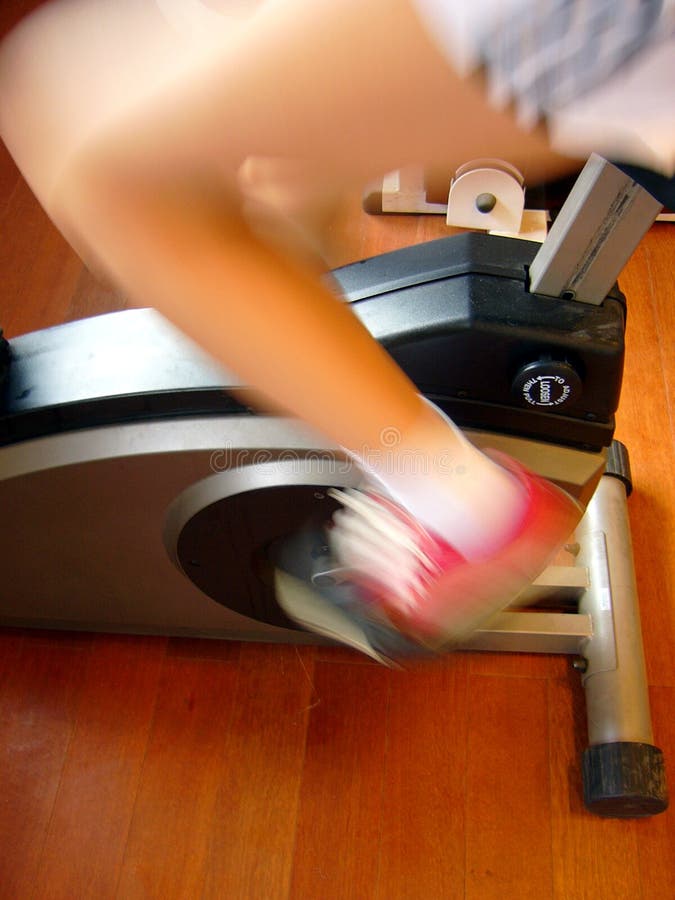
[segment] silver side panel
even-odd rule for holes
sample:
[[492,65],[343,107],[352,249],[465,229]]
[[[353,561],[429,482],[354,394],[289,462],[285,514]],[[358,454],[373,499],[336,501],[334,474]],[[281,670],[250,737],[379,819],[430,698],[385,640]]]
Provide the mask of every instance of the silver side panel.
[[[298,634],[248,619],[207,598],[176,569],[162,540],[170,511],[189,488],[192,499],[204,491],[203,504],[224,489],[216,476],[240,469],[241,490],[249,490],[257,468],[276,459],[288,467],[279,469],[279,483],[289,483],[288,470],[313,485],[353,483],[354,473],[340,451],[295,422],[280,418],[245,415],[159,421],[71,432],[0,448],[0,566],[4,576],[0,590],[0,620],[5,623],[147,632],[187,633],[274,640],[304,640]],[[597,480],[604,464],[603,454],[593,454],[476,432],[470,436],[481,446],[497,446],[546,475],[569,483],[580,496]]]
[[134,309],[83,319],[12,339],[12,392],[9,399],[12,413],[80,401],[148,392],[236,386],[241,383],[233,374],[220,366],[158,313],[151,309]]

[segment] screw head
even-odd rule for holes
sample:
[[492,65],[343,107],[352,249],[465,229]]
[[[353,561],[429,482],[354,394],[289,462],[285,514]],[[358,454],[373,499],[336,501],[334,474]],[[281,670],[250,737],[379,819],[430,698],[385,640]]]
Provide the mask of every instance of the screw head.
[[482,213],[486,214],[492,211],[496,205],[497,199],[494,194],[487,192],[483,192],[476,197],[475,204],[477,210]]

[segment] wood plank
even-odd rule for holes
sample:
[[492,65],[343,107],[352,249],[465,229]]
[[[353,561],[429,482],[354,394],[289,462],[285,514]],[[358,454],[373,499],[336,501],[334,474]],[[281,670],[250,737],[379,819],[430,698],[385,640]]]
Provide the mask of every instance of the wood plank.
[[463,900],[465,893],[465,791],[468,717],[469,705],[466,654],[456,654],[441,661],[413,666],[409,671],[392,673],[390,706],[377,889],[377,898],[438,898]]
[[548,761],[548,724],[547,681],[524,678],[505,679],[488,676],[471,676],[469,680],[469,708],[466,805],[466,900],[501,900],[505,897],[540,900],[551,896],[551,836],[547,824],[550,818],[550,799]]
[[0,223],[1,225],[10,205],[13,194],[16,189],[21,177],[9,153],[4,144],[0,143]]
[[[659,224],[650,231],[644,244],[650,277],[650,292],[656,327],[659,338],[658,345],[659,361],[664,377],[664,393],[662,398],[653,398],[654,416],[650,418],[650,427],[657,421],[661,445],[658,456],[666,470],[659,473],[663,475],[661,503],[668,508],[668,523],[665,527],[672,540],[675,523],[675,411],[675,306],[675,284],[673,278],[673,240],[675,229],[673,225]],[[653,683],[675,686],[675,666],[668,651],[675,639],[675,559],[671,551],[675,549],[675,539],[667,547],[665,559],[660,560],[662,589],[658,596],[661,617],[657,620],[649,619],[649,665]],[[669,430],[666,427],[666,418],[662,413],[664,402],[667,406]],[[658,650],[652,646],[657,642]]]
[[308,716],[315,701],[313,679],[313,648],[244,644],[241,648],[238,682],[231,725],[220,761],[222,779],[210,827],[209,853],[204,898],[236,897],[269,900],[287,898],[289,890],[300,788],[303,772]]
[[217,640],[196,638],[168,637],[166,656],[170,657],[204,659],[216,659],[233,663],[239,663],[241,648],[241,643],[237,641]]
[[560,655],[484,652],[477,652],[469,654],[469,670],[472,675],[492,675],[506,677],[558,678],[564,676],[571,664],[569,656]]
[[5,678],[9,676],[14,669],[20,656],[23,647],[24,639],[23,631],[16,629],[8,629],[6,630],[0,630],[0,705],[2,702],[2,684]]
[[167,658],[164,665],[154,717],[116,895],[125,900],[157,898],[190,898],[202,896],[209,850],[210,831],[221,775],[220,762],[229,727],[237,681],[237,666],[220,661]]
[[596,900],[601,897],[610,897],[614,900],[633,900],[641,896],[636,822],[629,820],[603,819],[591,814],[584,806],[581,770],[581,755],[587,744],[584,698],[580,678],[571,676],[568,680],[549,682],[550,709],[551,826],[553,853],[554,900]]
[[290,892],[292,899],[319,898],[323,900],[368,900],[375,896],[384,774],[387,711],[390,671],[380,667],[332,663],[316,663],[314,679],[316,700],[310,716]]
[[661,900],[672,895],[675,882],[675,718],[675,689],[671,687],[653,687],[650,691],[650,701],[654,723],[655,744],[663,751],[666,762],[666,771],[669,778],[670,806],[665,813],[637,823],[640,880],[642,889],[641,900]]
[[128,638],[120,636],[95,636],[77,711],[76,726],[69,746],[39,867],[34,880],[35,896],[40,898],[95,897],[101,900],[114,897],[140,778],[165,650],[165,640],[160,638]]
[[355,665],[364,665],[380,667],[381,663],[351,648],[339,646],[325,645],[318,645],[315,649],[315,658],[317,662],[324,662],[343,663]]
[[658,284],[651,279],[650,255],[655,244],[655,233],[651,231],[634,255],[621,277],[621,286],[628,298],[627,352],[624,382],[617,420],[617,438],[625,442],[630,452],[634,489],[628,505],[640,602],[648,675],[651,684],[675,684],[672,648],[675,641],[675,475],[673,442],[664,403],[668,384],[674,377],[673,371],[662,366],[671,364],[670,354],[660,357],[660,347],[671,341],[671,332],[667,332],[657,316],[664,316],[663,302],[654,299],[662,294],[666,301],[675,303],[672,281],[662,267],[658,272]]
[[25,182],[21,180],[13,193],[4,217],[0,245],[0,271],[4,274],[0,286],[0,317],[7,339],[35,328],[36,319],[42,328],[62,322],[68,309],[71,297],[82,270],[82,264],[40,207]]
[[0,890],[4,898],[32,897],[35,875],[74,726],[76,713],[89,655],[89,644],[74,646],[52,638],[49,643],[24,640],[18,655],[0,686],[0,857]]
[[444,216],[391,215],[375,216],[365,214],[362,210],[360,194],[353,194],[344,201],[330,226],[326,251],[327,266],[337,267],[366,258],[448,235],[456,231],[446,226]]
[[649,276],[649,288],[659,337],[658,350],[661,366],[665,376],[665,389],[664,398],[668,408],[671,440],[675,440],[675,345],[672,337],[675,332],[675,285],[673,279],[673,224],[656,224],[646,237],[643,245],[645,249]]
[[45,0],[4,0],[0,6],[0,37],[4,37],[22,18],[40,6],[44,4]]

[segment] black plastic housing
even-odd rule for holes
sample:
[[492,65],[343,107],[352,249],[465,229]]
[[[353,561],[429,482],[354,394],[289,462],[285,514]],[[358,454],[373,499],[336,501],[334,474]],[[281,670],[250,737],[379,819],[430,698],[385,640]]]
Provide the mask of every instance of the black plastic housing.
[[[528,268],[540,245],[534,243],[470,232],[389,253],[335,270],[333,277],[358,316],[424,393],[430,396],[461,425],[500,431],[592,450],[609,445],[614,429],[614,414],[618,405],[624,361],[625,299],[617,288],[598,306],[533,294],[528,291]],[[581,380],[581,388],[560,406],[534,407],[513,391],[518,372],[534,362],[543,368],[568,363]]]
[[[379,256],[335,270],[330,278],[360,319],[420,389],[461,425],[597,451],[611,443],[621,383],[624,350],[625,300],[617,288],[599,307],[532,294],[528,289],[528,268],[540,245],[517,240],[470,233],[437,240]],[[250,412],[231,392],[238,380],[205,364],[199,354],[166,335],[139,311],[125,311],[45,330],[12,340],[10,368],[0,393],[0,446],[62,431],[157,418]],[[129,368],[140,373],[134,382],[122,377]],[[344,366],[350,366],[350,346],[344,346]],[[570,380],[569,390],[556,379]]]

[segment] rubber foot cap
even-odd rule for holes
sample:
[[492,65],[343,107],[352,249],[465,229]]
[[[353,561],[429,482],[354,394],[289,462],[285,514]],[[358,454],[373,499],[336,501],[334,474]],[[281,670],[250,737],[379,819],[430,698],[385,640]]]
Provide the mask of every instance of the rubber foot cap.
[[596,815],[615,818],[633,818],[651,816],[665,811],[668,806],[665,769],[662,751],[653,745],[635,742],[612,742],[591,746],[584,751],[583,766],[584,800],[588,809]]

